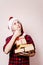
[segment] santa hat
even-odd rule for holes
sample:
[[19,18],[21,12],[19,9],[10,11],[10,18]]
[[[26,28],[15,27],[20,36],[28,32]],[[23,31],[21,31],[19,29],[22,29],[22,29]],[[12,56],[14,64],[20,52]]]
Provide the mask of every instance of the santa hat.
[[18,19],[13,17],[10,17],[8,23],[8,28],[11,30],[12,23],[15,21],[18,21]]

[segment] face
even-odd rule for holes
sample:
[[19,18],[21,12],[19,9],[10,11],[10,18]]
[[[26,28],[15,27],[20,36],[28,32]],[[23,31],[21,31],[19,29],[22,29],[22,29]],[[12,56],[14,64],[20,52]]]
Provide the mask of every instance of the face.
[[11,28],[13,32],[19,29],[20,31],[21,29],[21,25],[18,21],[14,21],[12,24],[12,27]]

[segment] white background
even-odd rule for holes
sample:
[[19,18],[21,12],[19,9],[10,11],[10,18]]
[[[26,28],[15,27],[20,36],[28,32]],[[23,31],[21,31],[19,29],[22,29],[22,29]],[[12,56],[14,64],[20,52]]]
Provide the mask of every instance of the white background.
[[24,28],[24,31],[28,34],[30,34],[34,41],[36,48],[36,55],[35,56],[30,58],[30,65],[43,65],[43,0],[0,0],[0,65],[8,65],[8,61],[9,57],[8,55],[4,54],[3,50],[3,46],[5,43],[5,38],[13,33],[8,31],[10,30],[7,29],[8,23],[8,18],[11,16],[18,18],[22,23]]

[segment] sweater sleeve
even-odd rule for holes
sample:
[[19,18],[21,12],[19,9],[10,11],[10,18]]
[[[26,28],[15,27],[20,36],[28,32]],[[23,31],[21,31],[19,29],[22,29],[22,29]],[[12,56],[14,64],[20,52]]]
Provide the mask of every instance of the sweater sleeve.
[[3,47],[3,51],[4,51],[6,46],[9,42],[11,40],[12,36],[10,36],[5,39],[5,43]]
[[27,44],[33,44],[35,50],[35,45],[33,40],[30,35],[25,35],[25,38],[27,42]]

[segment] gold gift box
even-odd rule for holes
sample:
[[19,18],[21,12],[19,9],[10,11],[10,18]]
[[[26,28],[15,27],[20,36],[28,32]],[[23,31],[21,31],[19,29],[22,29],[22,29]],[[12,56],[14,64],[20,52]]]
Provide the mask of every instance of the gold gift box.
[[33,44],[20,44],[15,50],[15,54],[25,56],[34,56],[35,52],[34,54],[34,48]]

